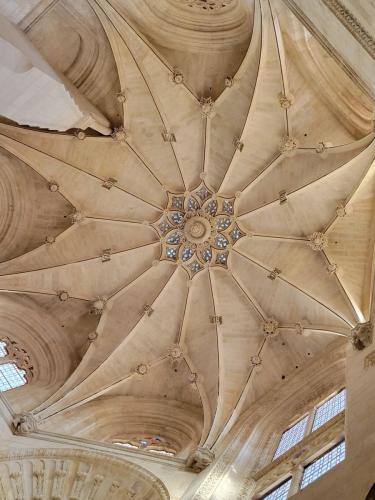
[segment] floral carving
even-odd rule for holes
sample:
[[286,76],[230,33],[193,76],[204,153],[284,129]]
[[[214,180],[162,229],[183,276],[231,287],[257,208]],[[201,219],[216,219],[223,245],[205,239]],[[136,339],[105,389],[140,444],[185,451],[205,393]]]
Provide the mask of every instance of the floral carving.
[[328,246],[328,238],[324,233],[320,232],[314,232],[313,234],[309,236],[309,240],[308,245],[315,251],[320,251],[324,249]]
[[168,207],[161,219],[154,225],[160,235],[163,246],[162,259],[173,261],[180,264],[188,272],[191,277],[209,265],[213,265],[226,268],[230,249],[237,241],[245,235],[237,225],[234,213],[234,199],[228,199],[217,197],[202,183],[199,188],[191,193],[178,194],[168,193],[169,198]]

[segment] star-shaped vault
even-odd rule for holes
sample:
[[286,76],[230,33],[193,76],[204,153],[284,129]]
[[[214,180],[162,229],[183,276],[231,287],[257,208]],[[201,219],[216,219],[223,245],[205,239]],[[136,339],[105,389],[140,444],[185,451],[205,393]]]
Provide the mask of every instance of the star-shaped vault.
[[[54,217],[58,230],[49,232],[46,242],[32,242],[11,258],[6,255],[0,265],[0,296],[9,301],[30,301],[59,320],[76,315],[74,349],[82,351],[77,366],[66,367],[64,379],[33,409],[47,430],[60,425],[63,432],[112,441],[126,438],[120,424],[130,415],[129,403],[135,416],[152,415],[156,435],[162,427],[173,449],[180,450],[187,446],[179,432],[186,426],[190,441],[211,448],[264,392],[333,342],[346,342],[352,327],[368,318],[372,252],[371,241],[374,198],[374,134],[352,137],[292,64],[287,48],[290,43],[278,21],[278,2],[255,0],[251,42],[241,66],[218,97],[197,95],[180,73],[164,59],[124,16],[120,0],[88,0],[105,30],[116,61],[123,98],[123,127],[114,132],[113,137],[89,136],[81,140],[71,134],[56,134],[0,124],[0,147],[45,183],[44,217]],[[306,95],[325,119],[319,131],[308,122]],[[78,425],[95,412],[96,427]]]

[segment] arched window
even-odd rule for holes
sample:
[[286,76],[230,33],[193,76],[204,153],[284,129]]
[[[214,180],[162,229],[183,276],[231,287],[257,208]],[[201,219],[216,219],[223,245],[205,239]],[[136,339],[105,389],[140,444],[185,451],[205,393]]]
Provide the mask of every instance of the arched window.
[[8,353],[6,347],[6,343],[4,341],[0,341],[0,357],[4,357],[7,356]]
[[13,363],[6,363],[0,365],[0,393],[23,385],[27,383],[25,370],[20,369]]
[[123,441],[114,440],[113,444],[121,446],[130,449],[147,451],[153,453],[166,456],[175,456],[176,452],[171,448],[166,440],[160,436],[156,435],[148,437],[134,438],[129,440]]
[[32,378],[32,368],[30,359],[25,350],[20,348],[17,343],[10,341],[8,338],[0,339],[0,392],[4,392],[26,384]]

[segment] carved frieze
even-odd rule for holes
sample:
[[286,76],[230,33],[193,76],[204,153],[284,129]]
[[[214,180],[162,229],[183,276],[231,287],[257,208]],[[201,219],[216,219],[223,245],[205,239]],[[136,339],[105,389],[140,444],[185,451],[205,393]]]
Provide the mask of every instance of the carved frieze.
[[350,32],[353,36],[372,57],[375,58],[375,40],[364,28],[359,21],[343,3],[338,0],[323,0],[324,3],[344,25]]

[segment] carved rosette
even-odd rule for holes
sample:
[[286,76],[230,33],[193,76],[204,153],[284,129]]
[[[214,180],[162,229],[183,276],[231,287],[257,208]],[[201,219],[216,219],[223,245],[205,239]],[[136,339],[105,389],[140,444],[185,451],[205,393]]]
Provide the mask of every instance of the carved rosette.
[[280,146],[280,153],[283,154],[287,155],[292,153],[297,149],[298,145],[297,140],[292,137],[289,136],[285,137],[281,145]]
[[122,125],[121,127],[115,128],[114,129],[111,135],[114,140],[118,142],[126,142],[128,135],[126,131]]
[[141,376],[142,376],[146,375],[148,371],[148,367],[147,365],[142,363],[143,364],[139,364],[135,369],[135,373],[136,373]]
[[265,338],[274,337],[279,334],[279,323],[275,319],[271,318],[263,322],[263,331]]
[[326,154],[327,148],[326,144],[322,141],[318,143],[315,149],[316,153],[324,155],[325,152]]
[[206,116],[210,115],[213,109],[214,103],[213,99],[210,97],[203,97],[200,99],[200,103],[202,114]]
[[182,266],[188,273],[191,278],[207,266],[217,266],[227,268],[227,264],[230,250],[235,243],[245,235],[236,222],[235,211],[235,199],[229,199],[218,197],[202,183],[195,191],[178,194],[168,192],[168,205],[162,217],[154,225],[160,236],[163,248],[161,259],[172,261]]
[[281,108],[285,109],[289,109],[291,106],[293,102],[293,97],[290,95],[286,95],[282,93],[280,93],[278,97]]
[[309,238],[308,245],[315,251],[321,251],[325,249],[328,245],[328,238],[324,233],[320,232],[314,232],[313,234],[309,236]]
[[102,315],[102,314],[104,311],[106,303],[106,300],[103,298],[98,298],[97,300],[92,303],[90,310],[91,313],[98,316]]
[[262,360],[260,356],[259,355],[255,355],[250,358],[250,365],[254,372],[258,373],[259,372],[262,370]]

